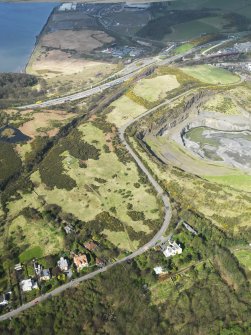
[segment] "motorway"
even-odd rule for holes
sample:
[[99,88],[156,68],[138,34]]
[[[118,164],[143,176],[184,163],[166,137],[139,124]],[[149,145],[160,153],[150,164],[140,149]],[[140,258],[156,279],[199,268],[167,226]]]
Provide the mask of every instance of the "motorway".
[[[47,108],[53,106],[62,104],[86,98],[98,93],[102,92],[107,89],[114,87],[134,77],[136,73],[143,69],[158,63],[160,65],[167,65],[180,59],[194,52],[200,48],[199,46],[198,48],[194,48],[190,50],[183,54],[176,55],[163,60],[157,57],[152,57],[138,60],[129,65],[124,69],[113,75],[109,77],[110,81],[80,92],[62,97],[60,97],[44,101],[44,102],[27,105],[23,106],[17,108],[21,110],[28,109],[34,109]],[[112,80],[112,76],[113,77],[120,74],[121,76],[118,78]],[[137,63],[141,63],[141,65],[137,67]]]

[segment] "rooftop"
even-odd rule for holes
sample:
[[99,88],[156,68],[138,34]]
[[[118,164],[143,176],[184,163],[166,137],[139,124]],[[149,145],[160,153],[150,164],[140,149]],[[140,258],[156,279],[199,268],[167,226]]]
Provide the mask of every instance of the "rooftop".
[[88,262],[87,257],[85,254],[81,254],[79,255],[74,255],[73,262],[74,260],[74,263],[78,269],[83,269],[81,268],[86,267],[88,266]]

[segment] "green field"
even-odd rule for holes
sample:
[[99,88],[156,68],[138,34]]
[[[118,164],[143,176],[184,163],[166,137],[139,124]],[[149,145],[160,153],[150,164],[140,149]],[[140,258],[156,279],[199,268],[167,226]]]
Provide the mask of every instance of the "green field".
[[235,256],[236,256],[241,264],[249,271],[251,271],[251,248],[247,248],[249,249],[245,249],[241,250],[241,249],[234,251]]
[[176,48],[174,51],[176,55],[184,53],[192,49],[193,48],[193,44],[189,43],[184,43],[186,44],[183,44]]
[[[195,20],[178,24],[173,26],[173,32],[170,34],[166,35],[164,39],[170,41],[185,41],[193,39],[197,37],[201,36],[202,32],[205,33],[214,33],[218,32],[218,29],[212,25],[208,23],[201,21],[204,19],[199,19],[201,20]],[[189,43],[185,44],[189,46]]]
[[43,255],[44,254],[43,251],[40,246],[36,246],[26,250],[20,254],[19,259],[21,263],[26,262],[31,260],[35,258],[41,258]]
[[20,247],[21,252],[19,256],[21,262],[30,260],[35,257],[40,257],[58,253],[64,249],[64,240],[63,235],[60,230],[56,229],[50,224],[40,219],[36,220],[28,219],[22,215],[18,215],[10,224],[8,228],[8,236],[13,238],[16,245]]
[[215,176],[204,176],[206,179],[212,182],[216,182],[216,183],[228,186],[230,186],[239,190],[241,190],[249,192],[251,188],[251,175],[247,175],[239,173],[241,174],[237,175],[233,175]]
[[212,66],[213,65],[196,65],[198,66],[189,67],[185,67],[181,69],[187,74],[201,81],[202,82],[210,84],[218,84],[225,85],[237,83],[241,80],[240,79],[239,77],[224,69]]
[[124,95],[112,103],[111,105],[113,109],[107,116],[107,121],[114,124],[118,127],[120,127],[125,124],[129,121],[142,114],[146,111],[146,108],[140,105],[133,101],[128,97]]
[[138,96],[146,100],[151,102],[155,102],[157,101],[165,98],[167,92],[168,92],[179,87],[180,85],[176,78],[176,76],[172,75],[161,75],[163,76],[159,76],[152,78],[141,79],[135,86],[133,90],[134,93]]

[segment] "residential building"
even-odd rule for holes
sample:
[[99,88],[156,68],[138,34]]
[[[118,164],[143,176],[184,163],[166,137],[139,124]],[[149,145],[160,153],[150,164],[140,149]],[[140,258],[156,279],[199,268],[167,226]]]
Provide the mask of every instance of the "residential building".
[[20,263],[18,265],[17,263],[14,267],[15,270],[17,271],[21,271],[22,270],[22,266]]
[[41,273],[40,280],[42,281],[46,281],[51,279],[51,274],[49,269],[43,269]]
[[42,271],[42,267],[39,263],[35,262],[34,263],[34,270],[37,276],[40,276]]
[[171,242],[170,240],[169,244],[163,252],[164,256],[168,258],[168,257],[173,256],[179,254],[183,253],[182,252],[182,248],[175,242]]
[[163,268],[160,266],[156,266],[158,267],[154,267],[154,269],[153,269],[156,275],[159,275],[164,273]]
[[78,255],[74,255],[74,256],[73,260],[75,265],[76,265],[78,271],[82,270],[83,268],[88,267],[89,264],[88,263],[87,256],[85,254],[82,254]]
[[84,246],[87,250],[92,251],[96,249],[97,248],[97,244],[95,242],[91,241],[87,242],[84,244]]
[[96,266],[101,267],[105,265],[105,263],[102,259],[98,258],[96,258],[96,262],[95,260]]
[[26,280],[22,280],[20,283],[21,290],[24,292],[26,292],[30,291],[34,289],[38,289],[38,287],[37,282],[32,279],[24,279]]
[[10,297],[12,293],[10,290],[9,292],[5,293],[0,296],[0,306],[5,306],[9,303]]
[[64,257],[60,257],[59,261],[57,263],[58,268],[63,272],[67,272],[69,268],[69,265],[67,259],[63,258]]

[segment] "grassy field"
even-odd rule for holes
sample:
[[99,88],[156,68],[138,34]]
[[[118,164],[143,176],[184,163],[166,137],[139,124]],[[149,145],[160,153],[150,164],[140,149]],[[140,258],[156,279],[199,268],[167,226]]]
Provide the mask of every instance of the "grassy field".
[[251,188],[251,175],[241,174],[242,173],[234,175],[214,176],[205,176],[206,179],[212,182],[217,182],[215,183],[221,184],[226,186],[230,186],[237,189],[237,190],[241,190],[249,192]]
[[35,112],[31,113],[31,119],[28,121],[23,123],[19,128],[20,131],[32,138],[39,136],[43,136],[47,135],[50,137],[56,135],[59,130],[60,126],[64,125],[66,122],[70,122],[70,118],[74,118],[75,114],[73,113],[57,110],[56,111],[52,110],[48,110],[40,112]]
[[180,85],[176,78],[176,76],[172,75],[162,75],[164,76],[159,76],[152,78],[148,78],[140,80],[135,86],[133,90],[136,95],[142,98],[151,102],[154,102],[165,98],[167,92],[168,92],[179,87]]
[[189,43],[184,43],[186,44],[183,44],[177,47],[174,51],[174,52],[176,55],[184,53],[192,49],[193,48],[193,44]]
[[142,114],[146,111],[146,108],[136,103],[126,96],[122,96],[122,97],[112,103],[111,106],[115,108],[107,115],[107,121],[111,123],[113,123],[118,127],[120,127],[125,124],[130,120]]
[[48,94],[52,96],[56,94],[69,93],[75,92],[84,87],[89,87],[105,78],[115,72],[119,69],[118,65],[106,62],[91,60],[80,57],[73,57],[68,53],[61,50],[51,50],[47,52],[38,45],[31,57],[28,65],[26,69],[26,73],[37,75],[45,79],[47,86]]
[[247,270],[251,272],[251,248],[247,248],[249,249],[239,249],[234,251],[235,256],[236,256],[239,261],[245,268]]
[[56,253],[64,249],[64,239],[62,233],[57,229],[42,220],[28,220],[22,215],[20,215],[12,221],[8,229],[8,234],[13,237],[16,244],[22,248],[26,249],[19,255],[20,261],[26,261],[30,260],[35,257],[40,257],[45,256]]
[[36,246],[28,249],[21,253],[19,257],[20,262],[27,262],[35,258],[41,258],[44,254],[42,248],[40,246]]
[[[94,220],[97,215],[103,212],[108,212],[121,222],[117,232],[106,228],[103,232],[112,243],[128,250],[134,250],[138,245],[140,235],[134,240],[131,234],[148,234],[152,233],[152,226],[146,220],[154,222],[159,219],[160,211],[158,202],[148,184],[142,181],[136,164],[130,160],[125,163],[118,159],[113,142],[116,131],[115,127],[111,127],[111,132],[106,132],[95,126],[95,120],[81,125],[78,129],[85,143],[89,143],[100,152],[98,159],[89,159],[85,161],[85,167],[80,167],[80,160],[72,155],[67,150],[63,152],[58,159],[62,161],[64,174],[68,176],[77,184],[69,189],[53,187],[49,188],[41,179],[39,171],[34,172],[31,176],[34,187],[34,192],[19,193],[18,198],[11,198],[7,206],[9,219],[16,217],[10,226],[10,232],[19,245],[27,245],[27,251],[21,255],[24,259],[34,254],[34,247],[40,246],[44,253],[50,254],[64,246],[60,234],[42,221],[33,221],[28,223],[26,219],[18,213],[27,207],[34,208],[41,212],[43,211],[42,198],[45,203],[57,205],[63,208],[64,213],[71,213],[77,218],[85,222]],[[22,241],[18,239],[17,229],[21,229],[25,237]],[[138,218],[132,219],[130,211],[134,213],[143,213]]]
[[196,65],[198,66],[189,67],[185,67],[181,69],[187,74],[201,81],[202,82],[212,84],[224,84],[224,85],[236,83],[240,81],[239,77],[224,69],[215,67],[211,65]]

